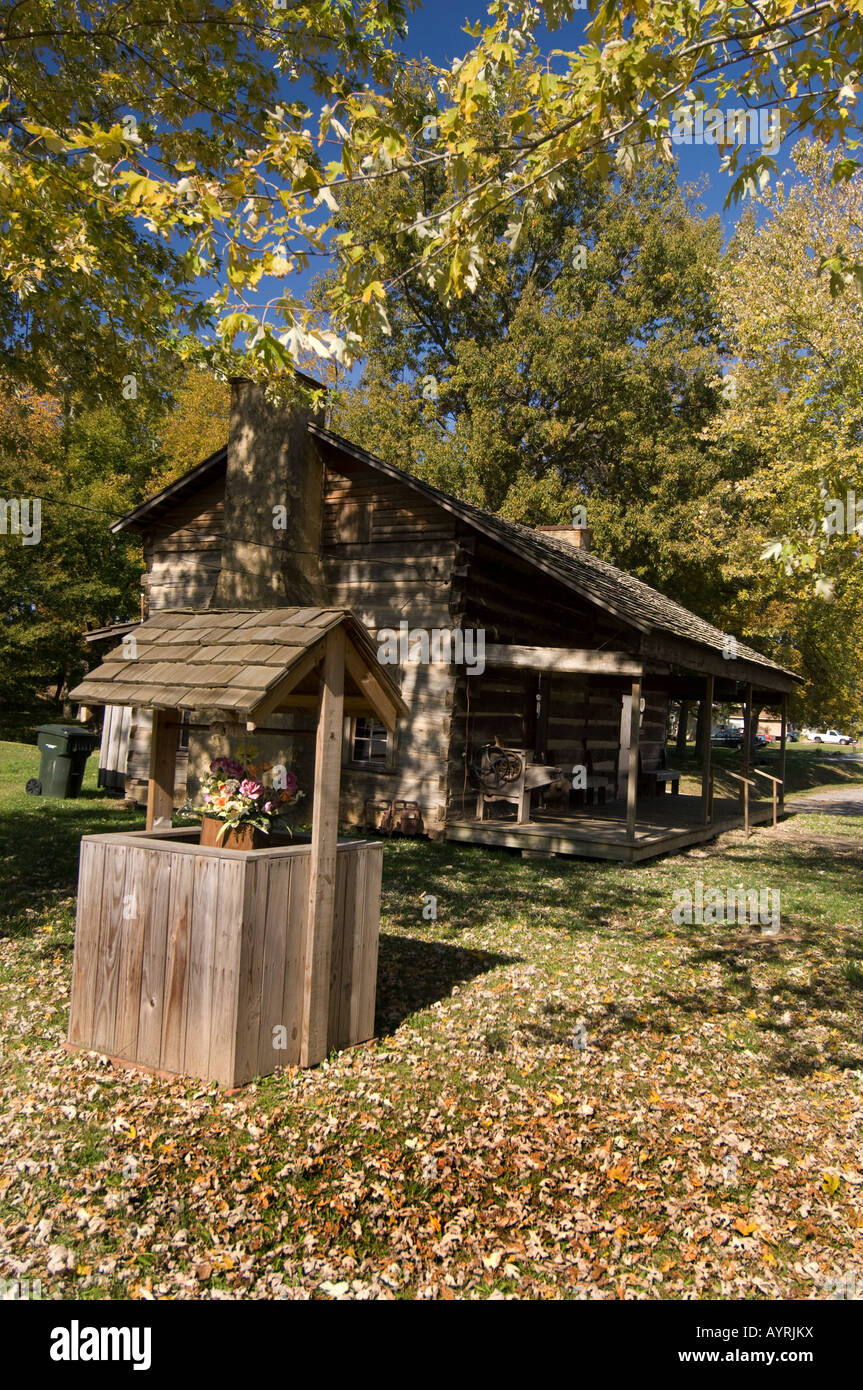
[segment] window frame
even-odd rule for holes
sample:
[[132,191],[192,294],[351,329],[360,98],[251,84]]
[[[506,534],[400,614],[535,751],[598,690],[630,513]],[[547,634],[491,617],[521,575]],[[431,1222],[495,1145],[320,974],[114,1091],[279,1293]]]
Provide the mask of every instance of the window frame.
[[[393,774],[397,769],[397,735],[395,731],[386,730],[382,722],[372,715],[360,715],[346,716],[344,723],[343,752],[342,765],[344,769],[379,775]],[[386,757],[380,760],[367,760],[359,759],[354,755],[357,736],[357,724],[362,720],[368,720],[373,727],[383,729],[386,740]],[[370,736],[370,742],[374,741],[374,732]]]

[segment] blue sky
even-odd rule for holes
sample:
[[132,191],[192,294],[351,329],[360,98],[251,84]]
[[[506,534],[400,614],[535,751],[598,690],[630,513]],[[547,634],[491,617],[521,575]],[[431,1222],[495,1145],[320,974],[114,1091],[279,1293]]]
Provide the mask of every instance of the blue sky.
[[[470,49],[473,41],[464,31],[465,22],[485,21],[486,17],[486,0],[427,0],[426,5],[409,16],[408,34],[401,47],[406,56],[413,58],[425,57],[437,65],[447,66]],[[692,143],[675,145],[680,183],[697,185],[697,199],[707,216],[716,213],[720,216],[726,239],[733,234],[734,228],[746,205],[742,202],[723,207],[732,179],[720,170],[720,154],[717,145]],[[584,30],[591,16],[584,10],[577,18],[552,34],[544,34],[541,39],[542,51],[550,55],[554,49],[576,50],[584,41]],[[328,268],[326,259],[314,256],[308,270],[292,277],[291,290],[301,297],[307,294],[311,283]],[[259,286],[259,294],[265,297],[279,292],[279,283],[266,278]],[[293,94],[307,100],[315,110],[316,100],[301,82]],[[788,161],[789,145],[783,145],[778,157],[780,170]],[[725,101],[725,106],[743,104]]]
[[[412,57],[424,56],[439,64],[450,63],[470,48],[472,40],[462,30],[466,22],[485,21],[486,15],[485,0],[427,0],[426,5],[410,16],[408,37],[403,46],[404,52]],[[681,145],[676,147],[681,182],[704,184],[701,199],[707,213],[719,213],[727,237],[731,234],[746,204],[739,202],[724,208],[724,202],[731,180],[729,176],[720,172],[720,155],[715,145]],[[543,50],[550,53],[555,48],[573,50],[582,45],[584,29],[591,16],[587,12],[547,37]],[[784,143],[778,159],[780,169],[787,161],[789,145]]]

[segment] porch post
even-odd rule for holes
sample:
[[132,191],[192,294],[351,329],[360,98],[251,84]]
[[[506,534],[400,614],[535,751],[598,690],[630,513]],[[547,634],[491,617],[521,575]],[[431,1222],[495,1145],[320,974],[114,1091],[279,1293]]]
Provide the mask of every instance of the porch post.
[[704,824],[708,826],[712,821],[712,803],[710,794],[712,714],[714,687],[714,675],[708,675],[705,680],[704,715],[702,723],[703,727],[702,762],[702,782],[701,786],[702,804],[702,816]]
[[179,712],[175,710],[154,709],[152,721],[146,819],[145,828],[151,831],[164,821],[170,828],[172,815],[176,755],[179,736]]
[[315,1065],[327,1056],[331,956],[334,914],[344,693],[345,635],[343,626],[339,625],[327,634],[323,665],[317,729],[308,913],[305,932],[302,1022],[300,1065],[304,1067]]
[[633,843],[635,838],[639,760],[640,710],[642,682],[640,678],[632,683],[630,718],[628,779],[627,790],[627,840]]
[[746,687],[744,707],[744,737],[743,760],[743,776],[748,778],[750,769],[751,747],[752,730],[751,726],[752,716],[752,684],[748,683]]
[[782,696],[781,707],[780,750],[779,769],[779,776],[781,780],[779,791],[779,808],[781,812],[784,808],[785,781],[786,771],[787,714],[788,697],[784,692]]

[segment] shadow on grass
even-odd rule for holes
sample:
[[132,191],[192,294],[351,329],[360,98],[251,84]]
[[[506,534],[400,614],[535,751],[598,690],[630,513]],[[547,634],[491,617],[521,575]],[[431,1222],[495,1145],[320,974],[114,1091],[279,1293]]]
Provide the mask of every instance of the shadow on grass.
[[144,812],[124,810],[122,802],[107,801],[102,792],[85,791],[78,799],[70,800],[33,798],[33,809],[5,811],[0,815],[0,880],[3,884],[0,899],[0,936],[27,935],[42,912],[49,910],[55,898],[75,895],[80,841],[83,835],[115,832],[143,828]]
[[[786,754],[785,798],[815,787],[840,786],[863,783],[863,762],[857,748],[852,753],[797,747],[789,744]],[[711,749],[711,761],[716,782],[716,795],[721,788],[727,794],[739,793],[739,784],[723,775],[726,771],[742,773],[742,754],[732,749],[714,745]],[[685,755],[681,757],[670,744],[668,750],[669,766],[674,766],[696,781],[700,778],[700,757],[690,744]],[[779,776],[779,747],[772,744],[765,748],[757,750],[752,761],[754,766],[770,774]],[[761,801],[766,799],[765,789],[761,788]]]
[[[704,947],[693,954],[690,964],[721,965],[724,977],[722,986],[682,993],[662,991],[662,996],[681,1012],[698,1017],[727,1013],[754,1018],[754,1028],[764,1036],[766,1052],[762,1060],[767,1069],[789,1076],[805,1076],[832,1066],[840,1070],[863,1068],[863,1044],[861,1040],[861,1009],[863,1005],[863,929],[848,928],[825,943],[824,928],[795,928],[792,939],[753,937],[731,940],[725,945]],[[766,989],[753,981],[752,967],[771,963],[780,970]],[[785,972],[806,970],[805,979]]]
[[375,1032],[381,1036],[394,1032],[405,1019],[449,995],[454,987],[467,982],[501,965],[519,962],[520,957],[465,949],[457,946],[385,933],[380,937]]
[[401,840],[384,843],[383,907],[393,926],[412,931],[422,924],[422,910],[430,895],[435,900],[435,935],[456,938],[467,930],[489,924],[511,930],[514,944],[520,931],[545,926],[573,935],[589,934],[609,939],[620,930],[620,919],[636,905],[642,913],[672,902],[667,888],[636,873],[628,866],[582,859],[522,860],[519,853],[500,848]]

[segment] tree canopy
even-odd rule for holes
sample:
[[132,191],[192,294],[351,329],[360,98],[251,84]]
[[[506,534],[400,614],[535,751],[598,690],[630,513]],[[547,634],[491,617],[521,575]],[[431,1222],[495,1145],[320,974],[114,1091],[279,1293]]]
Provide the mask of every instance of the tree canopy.
[[[398,282],[399,261],[372,228],[337,229],[340,202],[356,184],[395,183],[403,191],[394,239],[418,244],[413,263],[443,294],[459,299],[494,269],[499,235],[490,243],[485,229],[504,212],[510,241],[535,209],[558,198],[573,170],[584,180],[606,178],[658,153],[670,159],[677,130],[707,105],[735,99],[745,112],[781,112],[784,125],[843,145],[831,175],[842,180],[854,173],[863,13],[857,0],[647,3],[643,0],[607,0],[591,15],[579,48],[542,53],[541,24],[553,33],[577,14],[573,0],[492,0],[486,21],[466,28],[473,46],[449,68],[436,67],[420,101],[395,50],[412,4],[396,0],[171,0],[75,0],[31,0],[3,6],[0,21],[0,248],[5,296],[0,308],[8,371],[25,345],[31,372],[58,335],[64,354],[116,379],[154,339],[198,343],[208,325],[224,350],[238,344],[263,371],[285,366],[302,353],[349,359],[387,318],[387,300]],[[759,189],[776,165],[770,146],[747,144],[744,124],[720,135],[731,198]],[[319,254],[335,254],[338,269],[325,302],[313,307],[291,289],[291,277]],[[452,196],[429,212],[411,193],[416,170],[443,169]],[[835,246],[831,274],[841,284],[848,255]]]
[[[484,23],[467,27],[469,50],[450,67],[410,64],[399,54],[413,0],[82,0],[20,0],[0,7],[0,375],[9,396],[0,428],[3,491],[56,507],[39,548],[4,544],[0,567],[8,669],[58,674],[82,627],[134,612],[137,557],[129,542],[104,543],[105,522],[224,442],[227,370],[272,375],[311,355],[341,377],[365,353],[363,381],[337,404],[339,425],[380,452],[465,497],[526,523],[567,520],[574,505],[587,504],[600,552],[812,675],[810,705],[837,719],[860,704],[861,675],[848,635],[860,627],[859,531],[825,531],[822,508],[859,479],[859,290],[863,285],[857,103],[863,5],[842,0],[599,5],[574,47],[544,50],[578,13],[572,0],[492,0]],[[675,140],[695,138],[695,125],[719,146],[730,200],[751,194],[756,206],[723,261],[719,227],[676,182]],[[795,186],[778,181],[775,141],[750,139],[748,118],[781,116],[782,132],[809,131]],[[332,266],[311,297],[297,278],[319,264]],[[735,103],[742,119],[705,117]],[[178,360],[206,369],[179,375]]]
[[[401,250],[408,267],[390,297],[390,333],[374,332],[359,387],[342,394],[334,415],[340,430],[413,472],[482,506],[527,524],[570,521],[573,505],[587,504],[601,553],[656,583],[673,579],[692,600],[710,582],[697,544],[683,557],[681,539],[691,525],[700,535],[703,498],[716,479],[718,465],[698,436],[713,419],[721,398],[722,328],[713,301],[722,245],[718,218],[704,219],[696,202],[679,189],[672,170],[659,161],[602,185],[573,176],[554,203],[531,213],[517,240],[472,295],[450,304],[410,266],[412,247]],[[381,239],[391,234],[393,190],[380,186],[348,200],[342,217],[347,226],[374,221]],[[445,202],[450,191],[439,176],[423,174],[427,203]]]
[[[838,532],[824,503],[860,492],[860,297],[853,291],[835,298],[818,265],[829,246],[842,243],[855,253],[861,236],[860,179],[837,184],[831,177],[834,159],[818,142],[799,142],[794,167],[744,220],[725,255],[716,218],[708,218],[660,161],[599,185],[573,177],[554,203],[533,212],[508,252],[470,297],[451,302],[414,269],[410,244],[400,248],[406,268],[390,298],[391,332],[372,335],[362,376],[339,394],[334,419],[339,430],[392,461],[472,501],[526,524],[569,521],[573,506],[584,505],[598,552],[806,676],[803,710],[813,719],[859,723],[863,712],[863,662],[857,638],[861,619],[860,532],[857,520]],[[374,222],[382,239],[392,235],[392,189],[357,189],[341,211],[345,226]],[[422,195],[431,209],[450,195],[439,173],[422,172]]]
[[863,690],[863,577],[861,567],[863,480],[863,302],[857,292],[834,297],[817,268],[831,246],[843,245],[855,256],[863,252],[863,187],[859,178],[837,185],[832,176],[837,154],[807,139],[796,145],[793,165],[773,189],[763,190],[752,213],[741,222],[725,259],[717,302],[728,332],[728,389],[711,432],[715,448],[727,458],[729,480],[715,498],[727,519],[725,568],[736,594],[728,619],[806,676],[808,708],[823,721],[859,720]]

